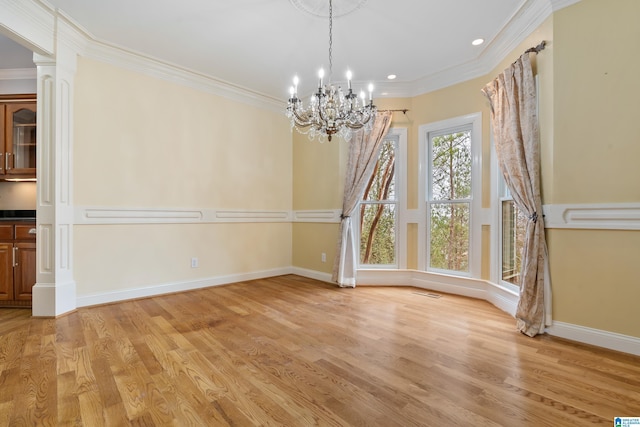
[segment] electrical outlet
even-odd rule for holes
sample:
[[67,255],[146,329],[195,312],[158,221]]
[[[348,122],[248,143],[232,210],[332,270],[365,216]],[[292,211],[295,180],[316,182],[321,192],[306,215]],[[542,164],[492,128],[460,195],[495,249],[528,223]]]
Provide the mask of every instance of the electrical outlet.
[[321,253],[321,262],[325,263],[326,261],[326,253],[322,252],[324,253]]
[[199,261],[197,257],[192,257],[191,260],[191,268],[198,268],[199,266]]

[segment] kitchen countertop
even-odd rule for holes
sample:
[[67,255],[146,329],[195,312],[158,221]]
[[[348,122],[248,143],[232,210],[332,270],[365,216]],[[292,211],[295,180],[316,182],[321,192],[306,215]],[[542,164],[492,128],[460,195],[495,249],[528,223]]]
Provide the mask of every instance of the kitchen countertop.
[[36,217],[36,210],[0,210],[0,221],[35,221]]

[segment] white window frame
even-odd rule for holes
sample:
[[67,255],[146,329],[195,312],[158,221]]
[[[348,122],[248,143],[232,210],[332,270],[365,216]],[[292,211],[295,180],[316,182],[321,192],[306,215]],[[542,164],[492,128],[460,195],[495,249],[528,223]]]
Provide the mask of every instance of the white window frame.
[[519,286],[502,280],[502,268],[503,262],[502,258],[503,250],[502,246],[503,240],[503,222],[502,203],[505,201],[512,201],[513,198],[509,192],[499,167],[493,136],[493,130],[490,131],[491,137],[490,143],[491,147],[491,172],[492,190],[491,207],[493,212],[491,256],[492,261],[490,282],[510,291],[518,296],[520,292]]
[[[503,266],[503,213],[502,204],[506,201],[513,201],[513,198],[509,192],[503,177],[499,170],[496,157],[495,167],[497,179],[496,186],[498,195],[497,200],[494,204],[497,219],[496,224],[497,244],[493,246],[497,247],[497,253],[494,254],[494,258],[495,276],[492,281],[511,291],[515,292],[519,294],[520,290],[518,285],[502,280]],[[495,159],[495,150],[492,143],[492,155]]]
[[[482,114],[480,112],[419,126],[419,176],[418,191],[419,215],[420,219],[418,223],[419,234],[418,241],[418,270],[440,273],[453,276],[480,278],[481,274],[482,244],[482,153]],[[427,177],[430,172],[430,134],[437,133],[447,130],[452,130],[470,125],[471,129],[472,187],[470,201],[469,272],[463,272],[432,269],[427,267],[429,234],[428,208],[427,204],[429,191],[427,183],[431,180]]]
[[395,185],[395,226],[395,264],[360,264],[360,209],[361,203],[366,201],[360,200],[356,209],[356,236],[358,269],[391,269],[406,268],[407,261],[406,246],[407,235],[406,216],[406,176],[407,154],[407,129],[403,128],[390,128],[384,140],[391,139],[395,141],[396,154],[394,175]]

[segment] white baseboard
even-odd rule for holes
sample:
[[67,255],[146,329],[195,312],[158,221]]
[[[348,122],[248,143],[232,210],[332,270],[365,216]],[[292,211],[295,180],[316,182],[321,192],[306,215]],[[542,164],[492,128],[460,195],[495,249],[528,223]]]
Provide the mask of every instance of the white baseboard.
[[49,283],[36,283],[32,289],[32,315],[35,317],[56,317],[72,311],[76,309],[75,301],[76,289],[76,285],[74,281],[53,284]]
[[487,296],[486,282],[480,280],[467,278],[449,278],[439,275],[422,272],[415,272],[412,282],[414,286],[421,288],[428,289],[436,291],[486,300]]
[[519,295],[516,293],[503,287],[487,281],[487,289],[486,300],[498,308],[506,312],[515,318],[515,315],[519,299]]
[[513,292],[486,281],[465,277],[455,277],[415,270],[395,270],[371,269],[358,271],[357,282],[369,286],[410,286],[440,292],[471,297],[486,300],[514,317],[517,305],[518,296]]
[[309,278],[330,283],[334,283],[331,279],[332,275],[328,273],[321,272],[313,270],[305,269],[297,267],[292,267],[290,273]]
[[214,277],[192,281],[160,284],[146,287],[133,288],[78,296],[76,300],[77,307],[84,307],[141,298],[157,296],[171,293],[180,292],[228,284],[245,281],[277,276],[287,274],[292,274],[292,267],[290,267],[233,275]]
[[548,327],[545,331],[551,335],[583,343],[636,355],[640,355],[640,338],[615,333],[566,323],[562,322],[554,321],[552,326]]

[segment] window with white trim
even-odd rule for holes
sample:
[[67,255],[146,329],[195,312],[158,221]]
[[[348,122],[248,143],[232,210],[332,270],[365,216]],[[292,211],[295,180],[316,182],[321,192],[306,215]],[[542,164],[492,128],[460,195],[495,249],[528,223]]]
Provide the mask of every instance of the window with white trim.
[[439,273],[480,278],[481,243],[481,134],[481,114],[477,113],[419,127],[421,157],[423,164],[421,181],[424,207],[423,236],[419,242],[419,251],[424,260],[419,266],[425,270]]
[[469,125],[441,132],[429,133],[429,174],[427,207],[428,217],[428,268],[434,270],[445,270],[459,272],[469,272],[470,240],[470,225],[472,180],[471,173],[472,166],[471,155],[471,130]]
[[500,236],[499,240],[500,264],[500,281],[502,285],[514,291],[519,291],[520,285],[520,277],[522,266],[522,255],[527,219],[525,215],[518,209],[501,175],[498,184],[500,194],[499,203],[499,228]]
[[384,267],[397,267],[398,263],[397,254],[398,198],[396,181],[398,160],[398,136],[390,133],[382,143],[378,159],[373,174],[368,182],[358,208],[359,224],[359,264],[363,267],[379,266]]

